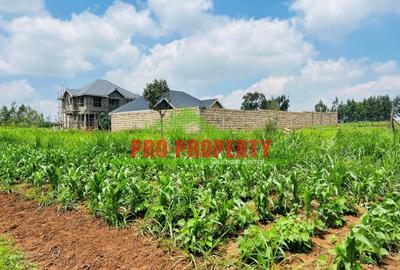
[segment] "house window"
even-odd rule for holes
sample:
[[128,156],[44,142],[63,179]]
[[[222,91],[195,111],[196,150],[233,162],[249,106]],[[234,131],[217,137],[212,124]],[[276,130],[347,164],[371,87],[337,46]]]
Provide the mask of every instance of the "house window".
[[112,109],[118,108],[119,106],[119,100],[117,99],[109,99],[109,107]]
[[80,121],[83,122],[84,122],[84,115],[79,115]]
[[84,105],[84,99],[85,98],[81,97],[79,99],[79,107],[83,107]]
[[87,117],[88,115],[87,122],[87,127],[94,127],[94,114],[88,114]]
[[101,98],[99,97],[94,97],[94,107],[101,107]]

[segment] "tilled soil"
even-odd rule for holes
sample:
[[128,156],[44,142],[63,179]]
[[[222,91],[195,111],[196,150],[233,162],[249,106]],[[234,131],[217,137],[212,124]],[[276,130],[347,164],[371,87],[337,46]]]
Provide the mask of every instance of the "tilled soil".
[[122,229],[109,228],[104,222],[83,210],[77,211],[68,211],[58,210],[57,206],[48,206],[40,207],[38,203],[18,195],[0,193],[0,234],[7,234],[13,238],[17,246],[26,252],[28,260],[43,269],[165,269],[177,269],[192,268],[187,260],[178,260],[180,254],[170,252],[164,247],[159,246],[156,241],[141,235],[134,227]]
[[[81,270],[98,269],[158,269],[193,269],[191,262],[184,256],[176,251],[170,251],[153,240],[140,234],[135,227],[121,229],[111,228],[103,221],[94,217],[83,208],[78,211],[67,211],[59,210],[57,206],[47,206],[41,207],[37,202],[27,199],[21,195],[0,193],[0,234],[10,235],[18,247],[26,252],[28,260],[43,269],[77,269]],[[291,254],[284,264],[278,266],[277,269],[324,269],[326,265],[319,265],[318,258],[322,255],[327,256],[327,264],[331,263],[333,258],[329,251],[334,248],[335,244],[331,237],[336,237],[336,242],[343,240],[350,230],[350,226],[356,224],[360,218],[348,216],[346,226],[340,229],[328,229],[323,236],[313,236],[313,250],[308,254]],[[395,270],[400,269],[400,254],[392,254],[384,259],[383,264],[379,266],[366,266],[362,269],[382,269]],[[225,251],[229,257],[237,258],[236,242],[232,242],[230,247]]]
[[[326,229],[323,234],[317,235],[312,238],[313,247],[311,252],[307,254],[306,253],[292,254],[286,254],[288,258],[283,265],[281,265],[276,269],[326,269],[326,267],[334,262],[334,257],[332,252],[336,245],[345,239],[347,235],[351,230],[351,227],[359,223],[361,217],[346,216],[346,223],[344,227],[337,229]],[[361,269],[370,270],[400,270],[400,258],[399,254],[390,254],[389,256],[385,256],[381,265],[363,265]],[[323,255],[327,260],[324,262],[318,261]],[[364,213],[365,209],[361,212]]]

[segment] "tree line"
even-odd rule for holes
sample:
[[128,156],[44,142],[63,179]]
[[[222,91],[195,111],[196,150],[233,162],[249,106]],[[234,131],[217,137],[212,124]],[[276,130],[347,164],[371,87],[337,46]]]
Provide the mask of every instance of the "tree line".
[[49,118],[45,118],[42,113],[40,113],[28,105],[18,105],[15,103],[13,103],[9,106],[2,106],[0,110],[0,125],[9,125],[29,127],[51,127],[53,124]]
[[332,104],[330,109],[321,99],[315,106],[315,111],[318,112],[338,112],[338,118],[339,122],[346,122],[369,121],[387,121],[391,119],[392,109],[395,117],[400,116],[400,96],[395,97],[393,100],[387,95],[380,95],[376,96],[372,96],[365,98],[361,101],[356,101],[353,99],[349,99],[345,102],[341,101],[340,104],[337,96]]
[[[398,96],[392,100],[388,95],[378,95],[365,98],[361,101],[356,101],[353,99],[349,99],[345,102],[341,101],[336,97],[330,107],[321,100],[314,106],[315,112],[338,112],[338,118],[339,122],[373,121],[387,121],[391,119],[392,109],[394,110],[394,116],[400,117],[400,96]],[[275,97],[267,98],[263,93],[257,92],[247,92],[242,98],[241,110],[255,110],[264,109],[286,111],[288,110],[290,101],[288,95],[282,95]]]
[[241,106],[241,110],[254,110],[263,109],[274,110],[287,111],[289,107],[289,97],[285,95],[281,95],[276,97],[272,97],[268,99],[267,99],[263,93],[257,92],[249,92],[243,96],[243,101]]

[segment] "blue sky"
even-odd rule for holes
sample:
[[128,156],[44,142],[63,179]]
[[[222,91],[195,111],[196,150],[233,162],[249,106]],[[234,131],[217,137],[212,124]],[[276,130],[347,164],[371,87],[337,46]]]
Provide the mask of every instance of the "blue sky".
[[172,89],[186,91],[198,97],[218,97],[226,107],[239,108],[242,96],[249,91],[259,91],[269,96],[288,94],[291,100],[290,111],[313,110],[313,106],[321,99],[329,104],[337,95],[342,101],[350,98],[361,99],[369,95],[386,94],[393,96],[400,94],[400,0],[293,0],[283,1],[251,0],[129,0],[124,1],[66,0],[0,0],[0,106],[13,102],[30,104],[47,115],[55,116],[57,109],[56,94],[64,84],[70,88],[78,88],[98,78],[105,78],[135,93],[141,93],[146,83],[156,78],[165,78]]

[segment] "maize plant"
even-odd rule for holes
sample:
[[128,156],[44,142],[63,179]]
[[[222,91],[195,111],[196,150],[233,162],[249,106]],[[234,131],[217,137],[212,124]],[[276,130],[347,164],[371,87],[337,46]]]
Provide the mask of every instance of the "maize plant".
[[239,259],[234,262],[236,268],[273,268],[276,263],[284,264],[288,253],[307,253],[314,249],[313,237],[316,232],[321,233],[328,227],[339,230],[344,226],[349,215],[357,216],[360,208],[367,208],[366,212],[345,238],[335,249],[334,267],[338,269],[360,269],[365,264],[379,264],[388,253],[397,253],[400,246],[400,203],[398,195],[400,191],[400,137],[395,138],[384,128],[370,128],[360,125],[343,125],[324,129],[315,128],[288,133],[277,131],[207,131],[189,134],[178,131],[171,131],[165,134],[165,140],[171,144],[177,139],[255,139],[272,141],[267,159],[249,158],[234,161],[222,158],[226,153],[211,159],[189,158],[176,159],[171,155],[163,159],[131,158],[130,153],[131,139],[158,137],[152,130],[111,133],[95,132],[87,133],[71,131],[59,132],[42,129],[0,128],[0,187],[2,191],[27,190],[44,200],[61,204],[66,208],[72,208],[77,204],[86,204],[90,211],[113,226],[127,226],[139,218],[145,231],[161,238],[166,238],[176,246],[198,256],[216,254],[220,255],[229,242],[238,242]]

